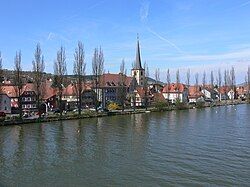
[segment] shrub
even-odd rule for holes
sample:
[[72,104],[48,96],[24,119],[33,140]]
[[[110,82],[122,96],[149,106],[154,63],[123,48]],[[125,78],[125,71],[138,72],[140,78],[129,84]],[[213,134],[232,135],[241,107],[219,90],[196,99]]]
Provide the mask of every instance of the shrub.
[[196,104],[197,108],[203,108],[205,106],[205,102],[202,100],[197,100]]
[[155,104],[155,108],[160,111],[164,110],[168,105],[166,102],[161,101],[157,101]]
[[176,107],[176,109],[180,109],[179,110],[183,109],[187,109],[189,107],[185,104],[187,103],[181,102],[180,98],[179,100],[178,98],[175,103]]
[[109,105],[108,103],[108,110],[116,110],[120,109],[119,105],[117,103],[113,102],[112,101]]

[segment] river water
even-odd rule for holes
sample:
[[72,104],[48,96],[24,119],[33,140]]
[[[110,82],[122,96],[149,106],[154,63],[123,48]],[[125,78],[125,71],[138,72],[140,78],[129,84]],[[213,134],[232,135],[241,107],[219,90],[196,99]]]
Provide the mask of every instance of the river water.
[[223,107],[154,113],[107,117],[101,118],[37,124],[30,124],[19,126],[0,127],[0,186],[131,186],[246,186],[250,186],[250,105],[239,105],[237,106],[227,106]]

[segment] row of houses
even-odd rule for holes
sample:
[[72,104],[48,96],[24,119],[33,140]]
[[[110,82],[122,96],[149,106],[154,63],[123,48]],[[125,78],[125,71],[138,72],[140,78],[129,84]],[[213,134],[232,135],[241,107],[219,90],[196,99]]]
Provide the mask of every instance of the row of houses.
[[[141,62],[140,47],[139,40],[137,40],[136,57],[134,66],[131,71],[131,77],[120,73],[116,74],[107,73],[98,77],[98,81],[94,80],[86,80],[82,86],[81,100],[82,100],[81,106],[84,108],[93,108],[98,103],[102,108],[106,108],[110,102],[115,102],[121,105],[141,107],[148,105],[152,105],[159,102],[177,103],[175,102],[195,103],[200,100],[205,101],[223,100],[240,98],[244,99],[249,92],[248,86],[242,86],[235,88],[227,86],[223,86],[219,88],[210,85],[200,86],[190,86],[180,83],[173,83],[164,85],[152,82],[149,84],[148,78],[145,75],[145,69],[142,67]],[[16,86],[9,81],[1,85],[0,96],[0,111],[7,113],[14,113],[18,111],[18,98]],[[41,109],[45,112],[58,108],[58,99],[59,94],[58,89],[53,86],[53,78],[47,78],[42,85],[43,89]],[[22,86],[20,103],[23,111],[34,112],[38,110],[37,101],[37,94],[33,83],[28,83]],[[77,108],[77,97],[76,86],[73,82],[64,86],[62,95],[63,105],[63,109],[70,110]]]

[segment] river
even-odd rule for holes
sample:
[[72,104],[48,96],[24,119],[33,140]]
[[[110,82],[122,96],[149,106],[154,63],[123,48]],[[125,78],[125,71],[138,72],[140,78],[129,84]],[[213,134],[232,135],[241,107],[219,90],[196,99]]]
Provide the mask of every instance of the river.
[[95,119],[88,119],[17,126],[0,126],[0,186],[131,186],[231,186],[250,186],[250,105],[239,105],[237,106],[228,106],[200,109],[119,116],[106,117]]

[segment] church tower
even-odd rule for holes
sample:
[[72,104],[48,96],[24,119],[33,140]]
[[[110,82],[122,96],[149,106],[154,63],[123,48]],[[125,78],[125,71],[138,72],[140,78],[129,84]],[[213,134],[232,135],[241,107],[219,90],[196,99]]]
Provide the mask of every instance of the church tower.
[[137,35],[137,41],[136,56],[135,63],[133,69],[131,70],[132,76],[133,78],[134,76],[137,82],[138,86],[143,86],[145,81],[145,69],[143,69],[141,63],[140,46],[139,42],[139,38]]

